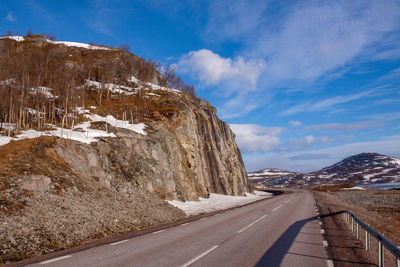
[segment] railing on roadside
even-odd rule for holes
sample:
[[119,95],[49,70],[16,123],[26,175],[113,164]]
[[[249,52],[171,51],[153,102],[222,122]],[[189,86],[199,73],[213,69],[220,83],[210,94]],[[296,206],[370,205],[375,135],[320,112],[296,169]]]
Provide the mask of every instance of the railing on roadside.
[[384,267],[384,247],[392,254],[396,257],[396,267],[400,267],[400,248],[398,247],[380,233],[375,230],[352,213],[352,212],[348,210],[344,212],[345,220],[347,224],[352,224],[350,225],[352,232],[356,231],[357,238],[361,239],[361,227],[365,233],[364,237],[365,239],[365,249],[370,251],[370,238],[371,236],[377,240],[378,244],[378,267]]

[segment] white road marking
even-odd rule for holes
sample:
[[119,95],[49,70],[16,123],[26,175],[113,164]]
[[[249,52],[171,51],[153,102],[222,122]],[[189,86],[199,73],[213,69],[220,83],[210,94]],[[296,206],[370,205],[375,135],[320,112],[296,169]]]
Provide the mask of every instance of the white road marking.
[[70,255],[65,255],[67,256],[63,256],[56,258],[52,259],[41,262],[39,263],[42,264],[46,264],[50,263],[64,259],[69,258],[72,256]]
[[319,222],[319,225],[322,225],[322,222]]
[[109,244],[110,245],[112,246],[124,243],[130,240],[126,239],[121,241],[120,241]]
[[154,232],[152,233],[155,234],[160,233],[165,231],[165,229],[161,230]]
[[292,197],[285,202],[286,203],[290,202],[289,201],[293,199],[293,197]]
[[321,234],[325,234],[325,230],[323,229],[319,230],[321,231]]
[[322,243],[324,247],[328,247],[328,242],[325,240],[323,240]]
[[206,220],[208,218],[206,217],[202,218],[201,217],[200,221]]
[[201,258],[208,254],[214,250],[219,246],[217,245],[214,246],[208,250],[198,256],[194,258],[188,262],[182,265],[181,267],[186,267],[192,264]]
[[327,266],[330,267],[334,267],[333,261],[331,260],[327,260]]
[[184,226],[189,224],[191,223],[184,223],[179,226]]
[[274,211],[281,207],[282,205],[282,204],[272,210],[273,211]]
[[259,221],[266,217],[268,215],[266,214],[264,215],[258,219],[247,226],[238,231],[237,233],[240,233],[244,231],[249,228],[255,224]]

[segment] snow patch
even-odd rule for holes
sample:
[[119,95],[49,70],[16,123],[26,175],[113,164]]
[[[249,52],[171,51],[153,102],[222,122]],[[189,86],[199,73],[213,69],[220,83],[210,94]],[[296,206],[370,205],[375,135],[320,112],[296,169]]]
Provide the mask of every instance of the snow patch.
[[394,164],[399,166],[400,168],[400,159],[396,158],[391,158],[390,162]]
[[[90,129],[90,123],[93,122],[103,121],[115,127],[120,128],[124,128],[136,132],[140,134],[146,135],[148,134],[144,131],[147,126],[143,123],[135,124],[130,124],[128,121],[118,120],[109,114],[107,117],[96,115],[85,114],[85,116],[91,120],[76,125],[73,129],[80,129],[80,131],[73,130],[64,128],[65,129],[51,125],[55,130],[42,131],[32,130],[21,131],[21,134],[17,135],[14,137],[0,136],[0,145],[4,145],[8,143],[12,140],[19,140],[29,138],[36,138],[42,136],[55,136],[63,138],[75,140],[80,142],[89,144],[92,142],[97,142],[99,137],[116,137],[115,134],[106,132],[102,130]],[[77,108],[77,112],[88,113],[89,111],[85,109],[81,108]],[[3,127],[5,125],[3,122]]]
[[353,186],[355,187],[347,188],[343,188],[339,190],[366,190],[366,189],[359,186]]
[[39,93],[43,95],[47,98],[50,99],[55,99],[59,97],[57,96],[52,96],[54,95],[50,92],[54,89],[48,87],[40,86],[39,86],[35,88],[31,88],[31,93],[34,94]]
[[128,129],[136,132],[140,134],[147,135],[147,134],[144,129],[147,127],[144,123],[132,124],[129,123],[129,121],[119,120],[112,116],[113,115],[108,115],[105,117],[100,116],[96,114],[92,115],[84,115],[87,117],[93,122],[97,122],[100,121],[105,122],[115,127]]
[[175,200],[167,201],[172,205],[184,211],[188,216],[220,210],[226,209],[246,204],[254,201],[272,196],[272,194],[270,193],[259,191],[254,191],[254,194],[246,193],[246,196],[231,196],[211,193],[208,199],[199,197],[199,201],[188,201],[184,202]]
[[24,41],[24,37],[20,36],[3,36],[5,37],[0,37],[0,39],[4,39],[6,38],[15,40],[19,42]]
[[71,47],[78,47],[87,49],[102,50],[111,50],[110,48],[106,47],[99,46],[95,45],[91,45],[89,44],[76,42],[66,41],[54,41],[46,39],[47,42],[54,44],[62,44]]
[[[62,44],[71,47],[78,47],[87,49],[104,50],[111,50],[111,48],[95,45],[91,45],[89,44],[76,42],[66,41],[55,41],[47,39],[46,40],[47,42],[53,44]],[[3,36],[5,37],[1,37],[0,39],[4,39],[6,38],[15,40],[19,42],[23,41],[26,39],[22,36]]]

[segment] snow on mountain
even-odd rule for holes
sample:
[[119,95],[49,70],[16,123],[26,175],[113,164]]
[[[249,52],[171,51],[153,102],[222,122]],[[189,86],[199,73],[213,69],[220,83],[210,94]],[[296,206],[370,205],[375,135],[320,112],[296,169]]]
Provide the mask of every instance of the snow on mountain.
[[[78,47],[87,49],[104,50],[111,50],[111,48],[106,47],[102,46],[94,45],[83,43],[67,41],[55,41],[47,39],[46,40],[47,42],[53,44],[62,44],[71,47]],[[26,39],[22,36],[3,36],[5,37],[0,37],[0,39],[4,39],[7,38],[15,40],[19,42],[23,41]]]
[[327,183],[373,183],[400,182],[400,159],[375,153],[362,153],[347,158],[331,166],[324,168],[319,171],[307,174],[307,176],[312,180]]
[[255,179],[270,178],[274,178],[286,176],[291,175],[295,175],[296,173],[284,170],[277,169],[273,168],[267,168],[259,171],[248,173],[249,180],[250,179]]

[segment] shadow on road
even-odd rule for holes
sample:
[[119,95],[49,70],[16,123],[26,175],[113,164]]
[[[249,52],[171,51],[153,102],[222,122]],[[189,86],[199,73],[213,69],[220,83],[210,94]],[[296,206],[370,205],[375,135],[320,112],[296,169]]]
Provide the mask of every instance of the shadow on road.
[[[263,256],[257,264],[258,267],[265,266],[280,266],[283,260],[284,256],[288,253],[290,248],[292,244],[295,240],[299,232],[300,232],[304,225],[311,221],[317,220],[318,216],[300,220],[291,225],[279,238],[267,252]],[[318,215],[322,218],[330,216],[335,216],[335,215],[343,213],[343,211],[322,215]]]

